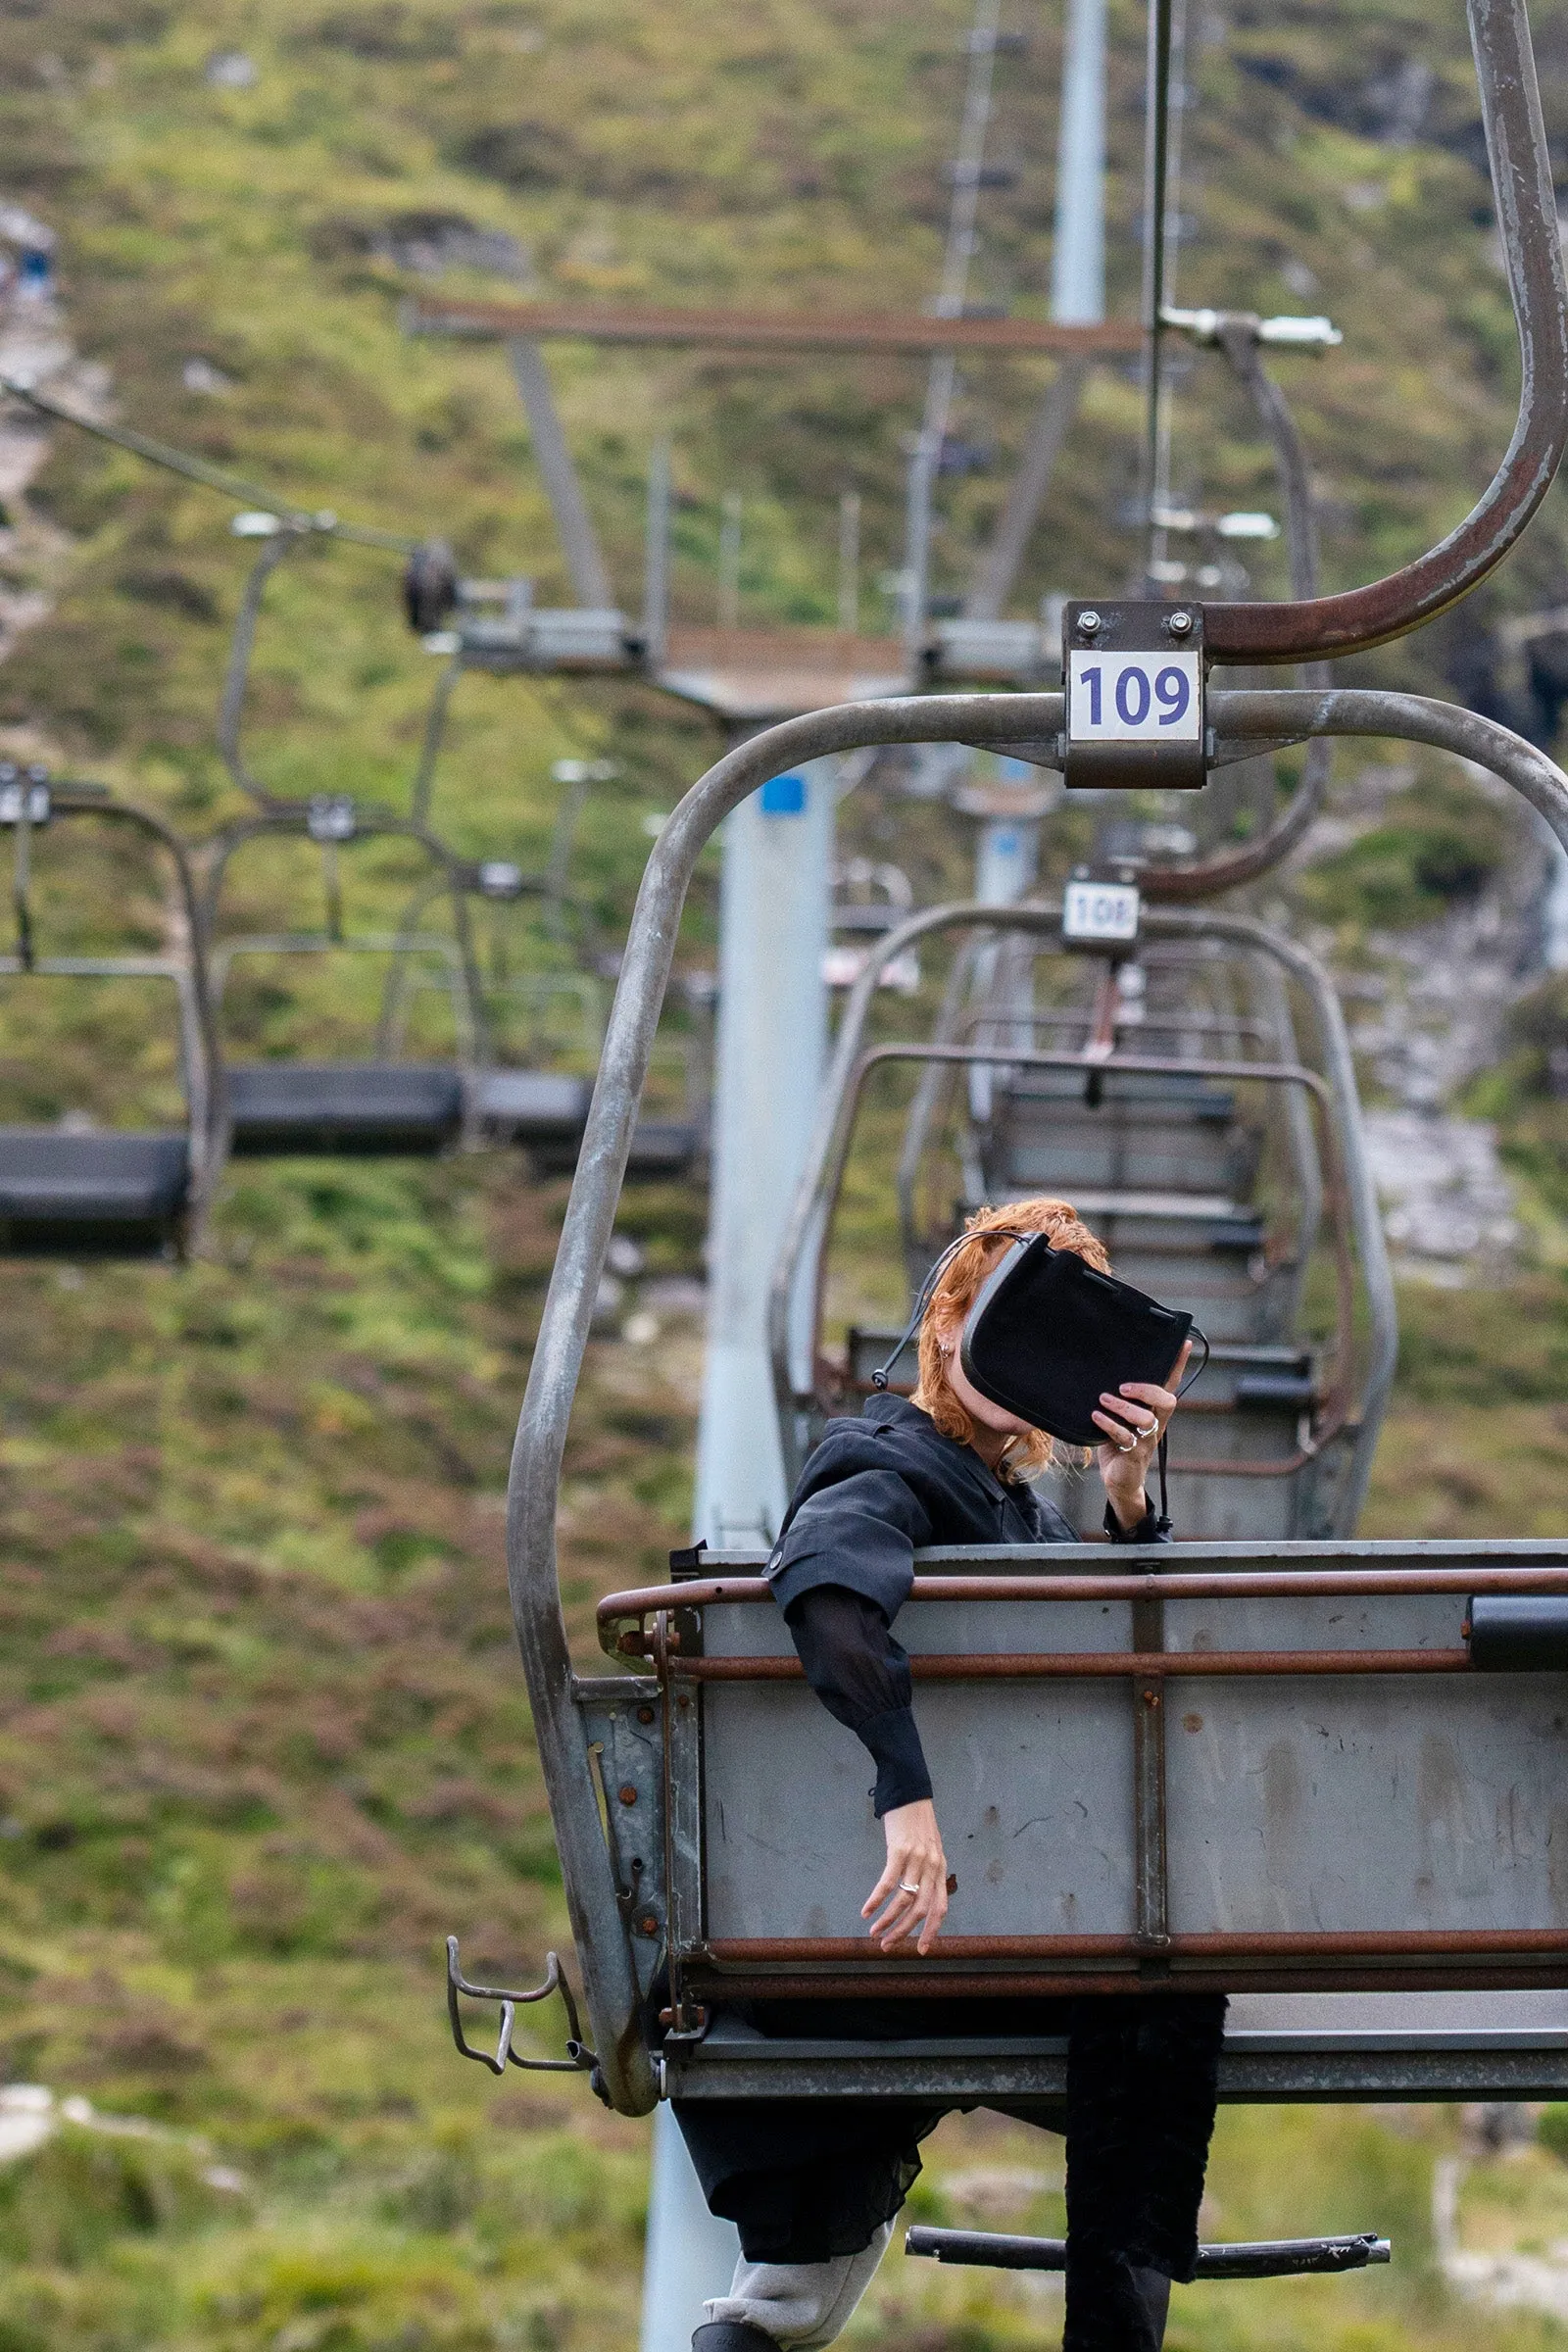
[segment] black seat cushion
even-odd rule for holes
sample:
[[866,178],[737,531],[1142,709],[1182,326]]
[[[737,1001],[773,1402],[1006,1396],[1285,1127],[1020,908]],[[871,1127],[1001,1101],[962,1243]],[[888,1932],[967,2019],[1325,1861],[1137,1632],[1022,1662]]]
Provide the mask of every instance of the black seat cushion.
[[177,1239],[190,1192],[191,1166],[188,1137],[178,1133],[91,1132],[0,1127],[0,1242],[9,1251],[71,1251],[135,1254],[160,1251]]
[[[672,1180],[688,1176],[703,1152],[703,1132],[694,1122],[642,1118],[637,1123],[630,1143],[626,1172],[627,1182]],[[519,1139],[530,1143],[532,1164],[541,1177],[568,1173],[575,1167],[581,1140],[581,1128],[573,1132]]]
[[454,1065],[416,1063],[293,1062],[281,1061],[231,1065],[226,1073],[233,1152],[246,1155],[339,1154],[418,1155],[440,1152],[461,1133],[464,1111],[463,1078]]
[[477,1111],[482,1124],[524,1144],[570,1141],[574,1145],[581,1139],[593,1088],[588,1080],[559,1073],[512,1069],[484,1071],[476,1084]]

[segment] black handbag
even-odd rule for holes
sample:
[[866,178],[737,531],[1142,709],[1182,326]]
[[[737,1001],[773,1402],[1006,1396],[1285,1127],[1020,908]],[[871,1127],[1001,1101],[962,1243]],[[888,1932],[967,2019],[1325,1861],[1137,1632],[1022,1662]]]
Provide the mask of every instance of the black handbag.
[[1031,1426],[1076,1446],[1095,1446],[1106,1441],[1092,1417],[1103,1393],[1116,1394],[1125,1382],[1167,1385],[1195,1322],[1191,1314],[1165,1307],[1121,1280],[1096,1270],[1075,1252],[1054,1249],[1043,1233],[1017,1238],[984,1283],[965,1319],[959,1347],[962,1371],[978,1393]]
[[[1189,1313],[1164,1307],[1125,1282],[1090,1267],[1076,1252],[1054,1250],[1045,1235],[996,1227],[992,1232],[1013,1244],[981,1288],[967,1314],[959,1346],[961,1369],[977,1392],[1029,1425],[1072,1445],[1093,1447],[1108,1442],[1091,1418],[1102,1396],[1133,1381],[1166,1386],[1189,1335],[1200,1345],[1203,1358],[1182,1383],[1184,1396],[1208,1359],[1208,1341]],[[949,1247],[931,1270],[893,1355],[871,1376],[874,1388],[885,1391],[893,1366],[914,1334],[947,1264],[969,1237],[964,1234]],[[1157,1457],[1160,1496],[1157,1530],[1168,1532],[1167,1439],[1162,1433]]]

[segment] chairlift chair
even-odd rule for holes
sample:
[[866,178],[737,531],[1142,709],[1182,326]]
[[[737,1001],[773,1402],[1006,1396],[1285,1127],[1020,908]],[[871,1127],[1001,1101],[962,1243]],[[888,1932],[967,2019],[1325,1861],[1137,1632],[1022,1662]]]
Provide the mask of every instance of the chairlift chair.
[[[11,1255],[135,1257],[184,1255],[201,1224],[219,1155],[213,1031],[202,959],[197,952],[198,908],[185,846],[163,818],[93,784],[52,780],[41,766],[20,771],[10,762],[0,766],[0,824],[12,837],[15,946],[0,958],[0,971],[14,988],[41,979],[154,981],[169,984],[174,995],[185,1124],[177,1129],[118,1129],[63,1120],[58,1126],[0,1126],[0,1250]],[[33,905],[34,860],[39,840],[83,817],[131,829],[166,858],[174,892],[171,926],[178,942],[160,954],[49,955],[38,951]]]
[[[600,982],[586,969],[553,970],[514,970],[498,921],[491,920],[488,956],[472,958],[493,1057],[474,1077],[472,1108],[476,1132],[530,1148],[576,1150],[585,1122],[592,1082],[579,1073],[537,1066],[544,1028],[557,1005],[564,1009],[569,1027],[567,1054],[593,1065],[604,1034]],[[473,905],[495,916],[525,902],[543,901],[554,915],[564,913],[548,876],[530,875],[512,859],[457,858],[422,881],[401,915],[381,1024],[390,1045],[399,1046],[413,998],[446,986],[446,972],[421,959],[423,923],[432,905],[457,886]],[[512,1023],[520,1009],[530,1024],[529,1053],[520,1066],[507,1058]]]
[[[793,1477],[832,1412],[858,1411],[898,1331],[851,1329],[843,1369],[829,1365],[820,1343],[825,1266],[834,1216],[868,1081],[887,1065],[943,1066],[956,1079],[1000,1066],[995,1129],[976,1156],[977,1206],[1045,1192],[1066,1197],[1104,1238],[1122,1277],[1196,1314],[1213,1353],[1173,1440],[1172,1507],[1184,1537],[1220,1539],[1348,1535],[1354,1526],[1393,1371],[1396,1338],[1392,1286],[1356,1102],[1351,1055],[1331,985],[1312,957],[1249,918],[1182,909],[1149,910],[1150,954],[1201,972],[1223,949],[1237,964],[1267,962],[1289,975],[1309,1007],[1318,1045],[1310,1063],[1295,1053],[1293,1032],[1266,1030],[1250,1054],[1216,1055],[1205,1030],[1185,1054],[1160,1053],[1163,1036],[1088,1036],[1063,1046],[1020,1044],[1017,1006],[1006,1008],[1002,1044],[916,1040],[865,1046],[878,963],[936,934],[984,931],[1055,951],[1058,915],[1042,906],[994,908],[973,903],[918,914],[880,942],[841,1022],[818,1133],[803,1176],[775,1278],[770,1339],[784,1460]],[[1311,1342],[1292,1313],[1325,1207],[1337,1316],[1329,1348]],[[1251,1195],[1260,1140],[1237,1114],[1244,1090],[1269,1119],[1288,1196],[1267,1224]],[[904,1153],[899,1186],[914,1286],[952,1235],[920,1233],[914,1194],[928,1125]],[[1098,1529],[1104,1505],[1094,1471],[1067,1468],[1056,1499],[1086,1534]],[[914,1375],[906,1359],[892,1381],[907,1391]]]
[[[985,697],[847,707],[791,723],[733,752],[689,795],[655,848],[635,916],[514,1456],[509,1529],[512,1591],[591,2019],[576,2056],[623,2112],[642,2111],[659,2097],[918,2096],[1049,2102],[1062,2093],[1065,2048],[1050,2037],[988,2033],[972,2003],[1007,1994],[1222,1983],[1234,1995],[1222,2095],[1252,2100],[1552,2096],[1568,2087],[1568,1971],[1541,1844],[1500,1835],[1497,1821],[1547,1821],[1560,1679],[1549,1644],[1505,1685],[1478,1667],[1464,1634],[1478,1595],[1568,1597],[1568,1550],[1551,1544],[1201,1543],[1112,1564],[1102,1545],[920,1557],[905,1619],[935,1773],[959,1790],[1005,1786],[1054,1828],[1025,1872],[1007,1870],[1008,1823],[956,1794],[955,1913],[934,1961],[888,1963],[866,1942],[857,1915],[869,1849],[858,1757],[807,1691],[754,1554],[703,1555],[665,1586],[634,1588],[601,1603],[602,1640],[622,1672],[595,1677],[572,1669],[555,1575],[555,1506],[565,1430],[684,888],[712,825],[774,768],[864,742],[1058,733],[1061,699]],[[1539,753],[1469,713],[1408,696],[1340,691],[1215,697],[1216,726],[1254,743],[1293,727],[1403,735],[1489,764],[1568,829],[1568,782]],[[927,2009],[903,2042],[758,2035],[734,2010],[759,1992],[807,1999],[922,1994],[955,2001],[953,2031],[932,2033]],[[1439,1845],[1408,1757],[1442,1748],[1456,1815]],[[1061,1825],[1061,1789],[1092,1790],[1098,1878],[1082,1878],[1085,1839]],[[1075,1924],[1040,1920],[1041,1884],[1074,1895]],[[1255,925],[1170,912],[1165,922],[1233,925],[1251,949]],[[766,1867],[754,1812],[767,1803]],[[991,1783],[974,1761],[1001,1743]]]
[[[456,1144],[471,1120],[473,1093],[487,1058],[481,1003],[458,860],[429,832],[408,820],[358,808],[348,799],[322,799],[298,808],[278,804],[228,828],[213,846],[203,911],[203,932],[217,1011],[235,959],[251,956],[375,956],[388,968],[374,1052],[360,1059],[264,1059],[224,1061],[226,1149],[239,1156],[317,1154],[430,1156]],[[263,839],[307,838],[321,850],[327,914],[323,927],[219,939],[222,895],[235,854]],[[435,871],[452,913],[452,932],[348,931],[344,925],[337,855],[350,842],[378,838],[410,841]],[[399,970],[413,956],[438,967],[452,1013],[457,1052],[448,1060],[403,1059],[397,1052],[400,1017]]]

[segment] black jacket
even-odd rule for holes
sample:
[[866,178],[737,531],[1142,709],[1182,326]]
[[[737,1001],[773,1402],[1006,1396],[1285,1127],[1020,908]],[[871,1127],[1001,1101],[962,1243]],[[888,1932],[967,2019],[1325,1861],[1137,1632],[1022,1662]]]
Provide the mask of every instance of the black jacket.
[[[933,1793],[914,1720],[908,1659],[890,1629],[912,1585],[914,1549],[934,1545],[996,1545],[1076,1542],[1076,1532],[1057,1509],[1027,1487],[1004,1483],[968,1446],[943,1435],[924,1411],[901,1397],[883,1396],[869,1399],[859,1420],[834,1421],[805,1466],[766,1569],[811,1686],[835,1717],[857,1733],[877,1763],[876,1814]],[[1136,1528],[1124,1532],[1107,1509],[1106,1527],[1112,1541],[1130,1544],[1170,1541],[1151,1510]]]

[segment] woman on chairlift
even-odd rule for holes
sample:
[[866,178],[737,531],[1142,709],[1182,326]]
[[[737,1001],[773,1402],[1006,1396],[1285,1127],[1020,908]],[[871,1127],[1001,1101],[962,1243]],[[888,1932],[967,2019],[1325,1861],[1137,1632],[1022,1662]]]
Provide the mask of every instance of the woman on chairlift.
[[[1096,1442],[1112,1544],[1166,1544],[1171,1522],[1148,1495],[1188,1361],[1192,1323],[1110,1279],[1105,1250],[1065,1202],[1043,1199],[978,1213],[932,1272],[899,1351],[918,1327],[918,1383],[909,1398],[879,1393],[858,1419],[835,1421],[805,1466],[767,1570],[810,1686],[834,1717],[857,1734],[875,1764],[874,1808],[886,1837],[886,1865],[862,1907],[870,1938],[886,1953],[931,1952],[949,1905],[949,1863],[914,1712],[908,1658],[892,1632],[920,1546],[1075,1543],[1076,1530],[1031,1487],[1053,1458],[1053,1435]],[[990,2032],[1068,2034],[1066,2105],[1050,2119],[1067,2136],[1066,2352],[1159,2352],[1172,2281],[1192,2278],[1225,2010],[1224,1995],[1129,1993],[1056,2001],[757,2001],[746,2014],[763,2032],[887,2038]],[[921,2101],[776,2100],[755,2105],[676,2102],[674,2109],[711,2211],[737,2223],[743,2250],[728,2296],[710,2302],[693,2352],[816,2352],[840,2334],[871,2279],[919,2167],[918,2144],[948,2110]],[[1038,2101],[1018,2115],[1040,2122]]]

